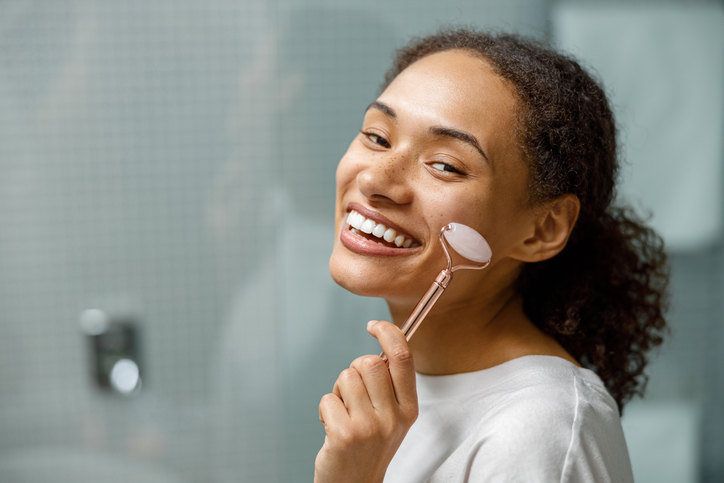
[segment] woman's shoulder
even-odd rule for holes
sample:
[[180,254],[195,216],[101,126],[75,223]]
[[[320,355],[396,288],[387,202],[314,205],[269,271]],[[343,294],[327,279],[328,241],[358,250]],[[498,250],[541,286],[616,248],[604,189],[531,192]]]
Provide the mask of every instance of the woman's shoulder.
[[504,474],[517,477],[509,481],[606,481],[614,474],[622,477],[621,481],[629,481],[630,465],[616,404],[596,374],[557,357],[543,356],[527,356],[457,379],[468,387],[459,389],[455,399],[462,405],[459,409],[467,414],[466,429],[449,456],[436,472],[434,481],[451,481],[447,477],[463,468],[481,478],[465,481],[487,481],[484,476]]
[[464,387],[459,387],[457,396],[474,416],[471,426],[477,428],[478,437],[497,440],[501,444],[508,438],[512,444],[520,445],[528,441],[533,445],[542,438],[551,443],[558,441],[558,450],[565,452],[574,432],[587,431],[600,432],[611,426],[620,427],[618,408],[599,377],[593,372],[556,357],[544,356],[525,356],[477,373],[467,374]]
[[481,371],[444,376],[418,376],[418,390],[421,418],[434,414],[435,424],[447,418],[467,436],[473,433],[480,438],[509,438],[518,445],[523,438],[533,442],[542,436],[550,440],[555,437],[568,442],[573,430],[584,427],[593,429],[612,424],[620,426],[618,408],[599,377],[592,371],[577,366],[561,358],[548,356],[525,356]]
[[615,401],[608,392],[600,378],[593,371],[575,365],[561,358],[548,356],[525,356],[494,367],[497,382],[487,387],[499,396],[505,407],[513,411],[520,411],[530,406],[538,416],[544,410],[556,411],[561,410],[568,412],[577,408],[584,411],[598,408],[606,412],[613,412],[618,418],[618,410]]
[[418,375],[417,379],[419,396],[421,403],[445,402],[446,400],[463,399],[471,402],[485,400],[486,405],[493,403],[504,408],[513,408],[536,401],[538,408],[545,407],[569,406],[579,403],[584,404],[588,402],[616,409],[615,402],[600,379],[593,371],[579,367],[561,358],[550,356],[531,355],[517,358],[496,366],[481,371],[443,376],[430,376]]

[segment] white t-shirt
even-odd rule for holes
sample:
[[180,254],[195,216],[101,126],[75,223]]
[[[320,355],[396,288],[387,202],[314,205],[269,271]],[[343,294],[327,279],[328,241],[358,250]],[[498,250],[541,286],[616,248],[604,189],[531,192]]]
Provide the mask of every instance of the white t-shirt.
[[592,371],[580,368],[560,358],[549,356],[525,356],[482,371],[443,376],[416,375],[420,411],[418,419],[407,434],[386,473],[384,483],[439,482],[523,482],[527,483],[542,482],[609,482],[632,483],[633,479],[629,458],[616,404],[597,375]]

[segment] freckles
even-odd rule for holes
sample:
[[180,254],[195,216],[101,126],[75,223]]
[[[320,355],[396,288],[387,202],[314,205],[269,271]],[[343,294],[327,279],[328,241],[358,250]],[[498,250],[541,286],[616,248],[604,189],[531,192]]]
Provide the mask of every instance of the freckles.
[[[387,179],[391,179],[394,176],[395,166],[397,162],[397,157],[393,156],[389,160],[385,168],[384,173]],[[400,171],[403,172],[407,169],[406,168],[403,164],[403,166],[399,167]]]

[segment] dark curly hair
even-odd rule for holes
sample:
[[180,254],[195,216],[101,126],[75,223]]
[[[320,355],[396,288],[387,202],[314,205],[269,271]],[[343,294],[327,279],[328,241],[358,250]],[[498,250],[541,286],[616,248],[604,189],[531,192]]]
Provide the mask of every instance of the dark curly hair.
[[667,330],[664,314],[667,305],[668,265],[662,239],[628,208],[613,205],[619,168],[615,120],[603,89],[574,59],[537,41],[510,34],[490,34],[469,29],[453,29],[416,39],[398,52],[392,68],[388,71],[383,88],[412,63],[431,54],[460,48],[486,61],[496,73],[506,80],[517,95],[516,134],[521,150],[530,169],[529,189],[531,205],[549,202],[569,192],[577,196],[581,206],[579,217],[566,246],[557,256],[543,262],[526,264],[518,279],[526,314],[540,329],[552,336],[584,366],[594,370],[601,378],[621,409],[635,395],[642,395],[647,381],[644,371],[647,361],[647,351],[660,344]]

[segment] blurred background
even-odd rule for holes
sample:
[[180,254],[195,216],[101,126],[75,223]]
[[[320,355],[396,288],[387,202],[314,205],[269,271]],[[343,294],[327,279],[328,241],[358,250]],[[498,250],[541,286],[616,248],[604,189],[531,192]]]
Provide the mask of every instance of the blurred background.
[[653,357],[647,398],[630,404],[623,419],[637,482],[724,482],[724,199],[724,2],[490,0],[414,1],[204,0],[3,0],[0,4],[0,482],[299,482],[312,480],[314,458],[324,438],[316,407],[343,368],[358,355],[379,350],[364,329],[367,319],[388,317],[383,302],[352,296],[334,285],[326,269],[333,238],[334,167],[356,132],[396,49],[414,34],[430,32],[443,25],[470,24],[532,35],[574,52],[600,76],[611,95],[621,126],[626,164],[620,197],[648,214],[666,239],[672,258],[672,336]]

